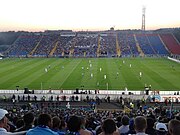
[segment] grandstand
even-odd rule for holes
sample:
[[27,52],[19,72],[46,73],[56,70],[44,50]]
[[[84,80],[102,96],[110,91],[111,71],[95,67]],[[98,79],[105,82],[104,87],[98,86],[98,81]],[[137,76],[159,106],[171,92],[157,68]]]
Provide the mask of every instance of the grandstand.
[[180,54],[180,47],[179,43],[175,37],[171,34],[162,34],[160,35],[163,41],[172,54]]
[[[116,56],[122,57],[129,56],[127,57],[134,56],[159,56],[180,55],[180,45],[178,40],[173,33],[166,33],[168,32],[163,33],[161,32],[159,33],[151,31],[135,31],[131,30],[125,31],[110,31],[94,32],[75,32],[77,33],[67,31],[67,34],[64,30],[61,34],[61,32],[54,32],[48,31],[41,33],[32,33],[22,32],[19,36],[14,42],[4,53],[7,57],[118,57]],[[120,50],[120,54],[118,51],[116,50]]]

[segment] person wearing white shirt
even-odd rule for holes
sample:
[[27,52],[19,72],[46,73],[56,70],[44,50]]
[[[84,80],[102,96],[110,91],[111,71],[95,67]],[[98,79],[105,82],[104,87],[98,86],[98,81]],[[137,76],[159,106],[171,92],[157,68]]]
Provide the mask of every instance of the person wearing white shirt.
[[106,75],[104,75],[104,79],[106,79]]
[[8,124],[8,117],[7,119],[6,114],[8,114],[7,110],[1,109],[0,110],[0,135],[23,135],[27,132],[25,131],[13,133],[7,131],[11,130],[10,129],[9,125]]

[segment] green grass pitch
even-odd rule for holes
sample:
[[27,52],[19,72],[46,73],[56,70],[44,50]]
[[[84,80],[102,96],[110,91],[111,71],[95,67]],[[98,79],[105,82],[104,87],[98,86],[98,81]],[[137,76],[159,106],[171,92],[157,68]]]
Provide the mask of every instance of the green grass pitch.
[[[76,59],[72,58],[66,58],[62,59],[56,58],[23,58],[25,59],[15,58],[10,59],[6,59],[0,60],[0,89],[7,89],[12,90],[16,89],[16,86],[19,86],[19,89],[23,89],[27,86],[30,90],[35,89],[39,89],[37,90],[46,89],[50,89],[50,88],[54,90],[59,89],[63,89],[74,90],[77,88],[81,89],[84,85],[83,89],[87,90],[91,89],[110,90],[124,90],[125,86],[130,90],[143,90],[145,85],[151,85],[153,90],[180,90],[180,64],[174,62],[163,58],[88,58],[80,58]],[[140,79],[140,72],[142,72],[142,76]],[[104,75],[107,75],[105,80]],[[92,67],[89,67],[91,63]],[[48,71],[46,73],[46,67]],[[100,68],[102,69],[100,73]]]

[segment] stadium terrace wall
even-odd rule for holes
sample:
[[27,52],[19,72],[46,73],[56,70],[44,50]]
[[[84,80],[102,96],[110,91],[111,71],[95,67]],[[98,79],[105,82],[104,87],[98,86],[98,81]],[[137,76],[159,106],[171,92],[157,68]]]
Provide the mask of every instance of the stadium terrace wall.
[[71,97],[74,96],[78,96],[78,101],[83,101],[87,96],[88,95],[90,99],[96,99],[97,95],[100,99],[106,99],[109,95],[111,100],[117,100],[121,97],[123,98],[127,98],[135,100],[140,100],[143,98],[147,100],[151,101],[154,96],[156,102],[163,102],[166,100],[164,99],[169,99],[175,103],[177,98],[180,102],[180,98],[179,91],[159,91],[156,93],[157,91],[149,91],[148,95],[146,92],[147,91],[115,91],[99,90],[101,91],[90,90],[90,93],[87,94],[81,93],[82,91],[78,93],[77,94],[75,90],[36,90],[35,89],[34,94],[24,94],[24,90],[0,90],[0,98],[2,99],[4,95],[7,99],[11,99],[14,93],[15,96],[16,94],[16,99],[18,95],[22,98],[24,95],[26,101],[28,96],[30,96],[32,100],[36,94],[37,98],[37,100],[41,101],[43,96],[44,98],[45,96],[45,101],[50,101],[51,97],[53,97],[53,100],[56,101],[58,95],[59,97],[59,101],[64,101],[62,97],[66,96],[66,101],[71,101]]

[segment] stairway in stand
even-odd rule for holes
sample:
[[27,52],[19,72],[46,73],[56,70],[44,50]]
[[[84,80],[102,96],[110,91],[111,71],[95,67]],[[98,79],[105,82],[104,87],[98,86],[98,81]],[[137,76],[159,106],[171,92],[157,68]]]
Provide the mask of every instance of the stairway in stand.
[[172,32],[171,34],[178,44],[180,45],[180,43],[174,35]]
[[52,49],[49,55],[51,58],[56,50],[57,46],[59,42],[60,41],[56,41],[54,48]]
[[74,48],[71,48],[69,53],[69,57],[72,57],[74,53]]
[[61,54],[63,57],[64,55],[64,49]]
[[140,47],[140,46],[136,37],[134,33],[134,37],[136,44],[137,49],[140,55],[140,56],[144,56],[144,54],[141,48]]
[[73,42],[71,47],[69,51],[69,57],[73,57],[71,56],[75,55],[74,52],[74,48],[77,43],[77,40],[73,40],[77,37],[74,37],[72,40]]
[[84,57],[86,57],[86,52],[84,52]]
[[117,56],[120,57],[121,56],[121,52],[120,47],[118,40],[118,35],[116,33],[116,48]]
[[37,44],[33,50],[29,53],[28,57],[32,57],[32,56],[36,50],[40,43],[43,38],[43,36],[42,36]]
[[100,46],[101,38],[99,34],[98,39],[98,44],[97,53],[97,57],[101,56],[100,55]]

